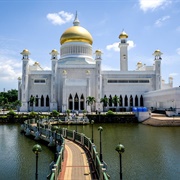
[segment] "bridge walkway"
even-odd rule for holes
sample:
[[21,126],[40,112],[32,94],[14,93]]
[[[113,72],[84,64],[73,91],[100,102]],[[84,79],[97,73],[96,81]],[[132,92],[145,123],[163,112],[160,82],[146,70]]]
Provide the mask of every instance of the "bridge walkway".
[[90,156],[89,156],[87,151],[81,147],[80,146],[80,145],[75,143],[72,141],[66,139],[65,142],[64,163],[63,161],[62,168],[62,170],[60,174],[59,175],[58,180],[93,180],[97,179],[96,174],[94,170],[92,161]]

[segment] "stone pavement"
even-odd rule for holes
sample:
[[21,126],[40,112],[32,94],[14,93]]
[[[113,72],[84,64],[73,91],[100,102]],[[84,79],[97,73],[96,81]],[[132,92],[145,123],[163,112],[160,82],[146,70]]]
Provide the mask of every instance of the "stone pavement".
[[65,148],[64,157],[64,161],[62,165],[62,170],[58,178],[58,180],[91,180],[91,171],[89,163],[90,161],[88,163],[88,158],[85,151],[78,145],[75,143],[69,140],[65,140]]

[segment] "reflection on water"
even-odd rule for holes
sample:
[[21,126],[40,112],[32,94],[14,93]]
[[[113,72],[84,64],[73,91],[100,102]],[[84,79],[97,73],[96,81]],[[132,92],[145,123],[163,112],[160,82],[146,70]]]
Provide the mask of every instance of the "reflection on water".
[[[99,153],[99,136],[98,127],[101,126],[103,127],[102,138],[102,152],[104,161],[108,164],[108,173],[111,177],[112,180],[116,180],[119,179],[119,158],[118,154],[115,150],[116,146],[119,142],[125,146],[125,151],[122,155],[123,175],[123,179],[130,180],[179,180],[180,178],[180,127],[155,127],[147,126],[140,124],[94,124],[94,142],[96,145]],[[91,138],[91,124],[86,126],[78,126],[78,131],[83,133]],[[65,126],[71,129],[75,129],[75,126]]]
[[[39,143],[29,138],[28,138],[20,133],[20,130],[19,125],[2,125],[1,123],[0,128],[0,180],[11,180],[9,179],[18,180],[31,180],[35,179],[35,155],[32,151],[32,147],[36,144]],[[43,151],[40,153],[39,158],[39,170],[38,174],[39,180],[45,180],[49,172],[49,165],[50,163],[53,159],[53,154],[50,150],[49,148],[42,144],[41,145]]]
[[[116,180],[119,179],[119,157],[115,149],[116,146],[119,142],[125,146],[125,151],[122,156],[123,174],[123,179],[128,180],[180,180],[180,127],[153,127],[140,124],[94,124],[94,142],[96,145],[99,153],[99,131],[97,130],[99,126],[103,126],[102,139],[102,152],[104,161],[108,164],[108,173],[111,177],[112,180]],[[0,180],[5,180],[9,179],[18,180],[33,180],[35,176],[35,156],[32,151],[32,147],[37,143],[21,134],[20,133],[19,125],[0,125]],[[49,172],[49,164],[53,158],[53,154],[45,145],[41,145],[43,150],[40,154],[39,159],[39,180],[45,180],[47,175]],[[91,125],[82,126],[77,126],[78,131],[91,138]],[[69,129],[76,129],[76,126],[63,126]]]

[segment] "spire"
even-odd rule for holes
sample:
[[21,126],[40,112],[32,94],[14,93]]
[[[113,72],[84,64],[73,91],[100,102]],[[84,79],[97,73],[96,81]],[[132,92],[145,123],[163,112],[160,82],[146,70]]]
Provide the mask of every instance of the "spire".
[[73,23],[74,25],[75,26],[79,26],[80,23],[78,18],[77,11],[76,12],[75,18]]

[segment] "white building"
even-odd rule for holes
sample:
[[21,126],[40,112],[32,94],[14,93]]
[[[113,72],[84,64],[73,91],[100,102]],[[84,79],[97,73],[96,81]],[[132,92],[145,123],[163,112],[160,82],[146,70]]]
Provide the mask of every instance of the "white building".
[[[173,96],[170,100],[165,89],[168,89],[168,93],[173,94],[173,80],[171,76],[169,79],[169,83],[165,84],[161,76],[161,70],[162,54],[160,50],[157,50],[153,53],[154,57],[154,64],[151,66],[144,65],[140,62],[137,63],[137,69],[133,71],[128,71],[128,45],[127,40],[128,36],[124,31],[119,35],[120,61],[120,69],[116,71],[104,71],[101,69],[102,53],[99,49],[95,51],[95,59],[92,51],[93,39],[91,35],[87,30],[80,26],[80,23],[76,14],[73,26],[64,31],[60,39],[60,59],[59,56],[59,52],[54,49],[50,52],[51,58],[51,70],[44,70],[37,61],[34,65],[29,65],[29,60],[30,52],[26,49],[21,52],[22,56],[22,78],[18,78],[19,101],[20,99],[22,103],[21,111],[28,111],[32,110],[37,111],[48,111],[57,110],[63,112],[68,109],[81,111],[84,110],[90,110],[89,106],[87,106],[86,99],[88,96],[95,97],[96,101],[92,107],[93,111],[98,110],[103,111],[103,104],[100,102],[101,98],[107,97],[109,99],[109,103],[107,109],[116,109],[116,111],[129,110],[134,106],[143,106],[159,108],[163,108],[176,107],[175,103],[177,97]],[[119,103],[113,103],[112,99],[116,95],[119,99]],[[30,102],[31,97],[35,98],[35,103]],[[176,91],[180,92],[179,87]]]

